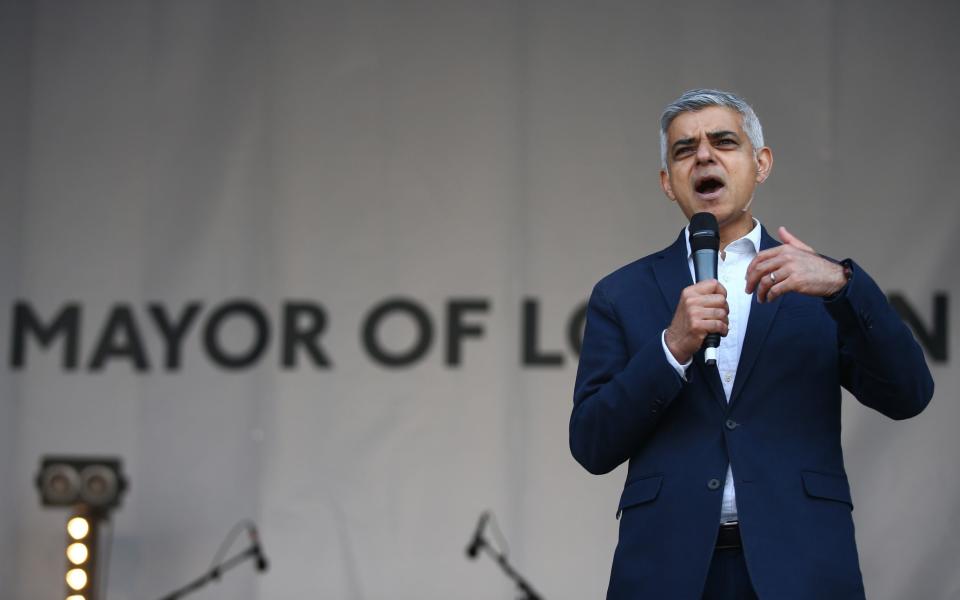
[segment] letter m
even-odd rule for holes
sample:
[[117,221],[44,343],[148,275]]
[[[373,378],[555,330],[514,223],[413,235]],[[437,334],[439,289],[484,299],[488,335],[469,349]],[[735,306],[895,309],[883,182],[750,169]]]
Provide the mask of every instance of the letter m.
[[50,324],[46,324],[41,321],[28,303],[20,301],[13,306],[13,330],[10,359],[11,367],[19,370],[26,365],[26,348],[28,336],[33,337],[42,348],[48,348],[58,337],[65,337],[62,362],[63,368],[67,370],[75,370],[78,360],[78,349],[80,329],[80,306],[76,304],[68,304],[63,307]]

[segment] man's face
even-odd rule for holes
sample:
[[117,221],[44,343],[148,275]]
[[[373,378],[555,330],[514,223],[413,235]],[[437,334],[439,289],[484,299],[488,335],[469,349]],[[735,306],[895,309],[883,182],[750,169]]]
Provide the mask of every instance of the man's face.
[[687,219],[697,212],[710,212],[717,218],[721,231],[728,226],[753,224],[749,208],[756,186],[766,178],[772,166],[772,153],[765,147],[756,152],[743,129],[741,116],[735,111],[726,107],[712,106],[697,111],[681,113],[671,123],[667,132],[667,171],[661,171],[661,184],[667,196],[677,202]]

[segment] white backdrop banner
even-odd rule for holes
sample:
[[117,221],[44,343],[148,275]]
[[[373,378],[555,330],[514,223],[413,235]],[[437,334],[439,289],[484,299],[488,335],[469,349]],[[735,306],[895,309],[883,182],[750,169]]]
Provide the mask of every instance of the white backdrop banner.
[[492,508],[510,544],[510,559],[548,600],[602,598],[616,540],[615,512],[624,471],[591,477],[569,456],[567,430],[585,298],[600,276],[672,242],[685,222],[658,188],[657,120],[663,105],[693,86],[736,90],[756,107],[776,159],[773,173],[756,198],[754,213],[772,231],[783,224],[826,255],[854,257],[889,293],[925,350],[938,389],[928,409],[916,419],[895,423],[845,397],[843,439],[867,594],[874,599],[954,598],[960,595],[960,503],[956,305],[959,272],[949,252],[960,218],[956,194],[958,6],[939,2],[593,3],[557,2],[132,2],[0,2],[0,418],[0,534],[0,579],[4,598],[54,598],[63,591],[65,511],[41,508],[32,480],[45,453],[121,455],[132,485],[113,521],[110,600],[156,598],[203,573],[229,527],[245,516],[257,521],[272,568],[262,577],[243,567],[204,592],[206,598],[404,600],[511,598],[512,588],[488,559],[469,563],[463,552],[480,511]]

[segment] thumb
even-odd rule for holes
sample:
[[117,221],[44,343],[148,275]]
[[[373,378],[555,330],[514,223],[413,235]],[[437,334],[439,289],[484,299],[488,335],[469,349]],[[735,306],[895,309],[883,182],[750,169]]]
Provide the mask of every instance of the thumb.
[[778,230],[778,233],[782,241],[786,244],[808,252],[815,252],[812,247],[811,247],[789,232],[785,227],[781,226]]

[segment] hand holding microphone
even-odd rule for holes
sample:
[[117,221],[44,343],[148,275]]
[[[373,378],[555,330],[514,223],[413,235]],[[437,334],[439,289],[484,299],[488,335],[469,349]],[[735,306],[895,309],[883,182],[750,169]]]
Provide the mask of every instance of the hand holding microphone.
[[686,288],[682,291],[672,322],[664,334],[667,347],[679,363],[686,363],[701,347],[705,346],[705,360],[707,364],[716,364],[716,349],[719,345],[720,337],[727,335],[729,324],[729,307],[726,300],[727,291],[717,280],[717,258],[719,247],[719,228],[715,217],[709,213],[697,213],[692,217],[689,229],[691,251],[697,283]]

